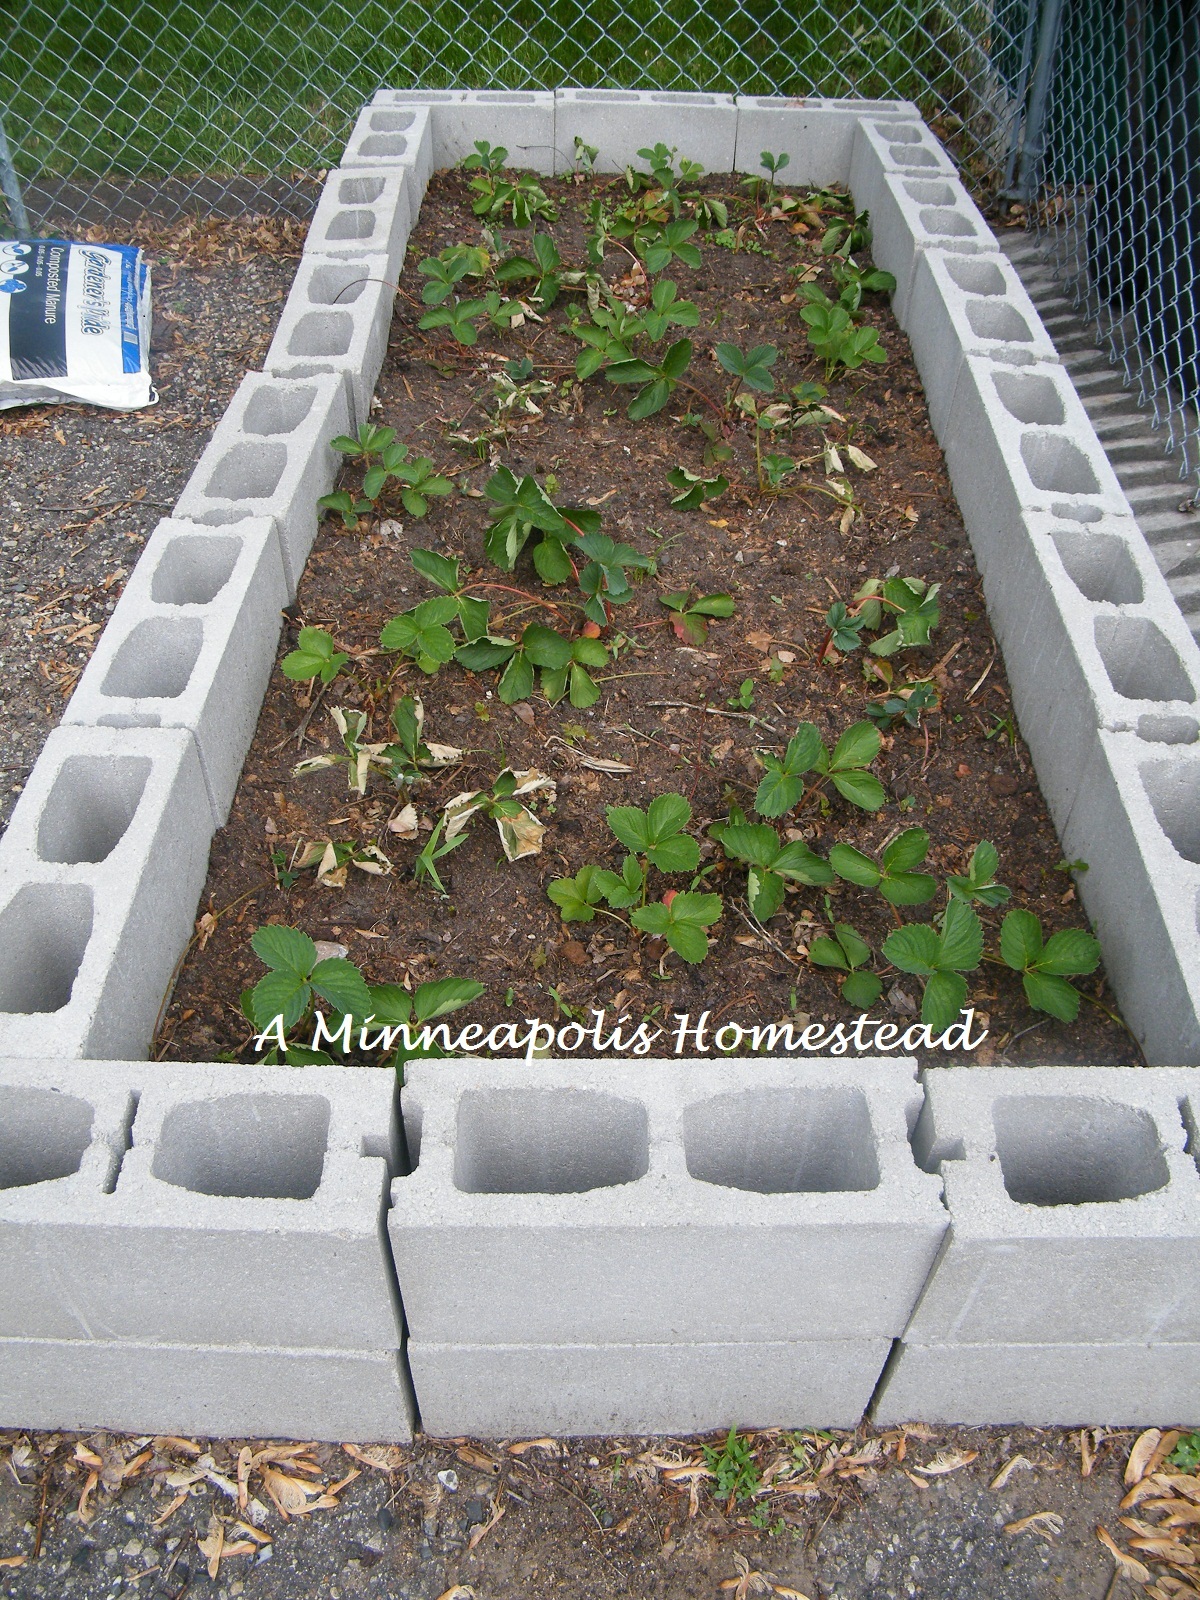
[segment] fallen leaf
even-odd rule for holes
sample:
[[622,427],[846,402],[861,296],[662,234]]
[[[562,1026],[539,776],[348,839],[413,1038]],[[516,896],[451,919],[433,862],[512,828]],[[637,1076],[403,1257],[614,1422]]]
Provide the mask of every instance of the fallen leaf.
[[491,1530],[495,1527],[505,1514],[505,1509],[503,1505],[498,1503],[493,1503],[492,1511],[487,1521],[478,1525],[473,1529],[468,1542],[468,1549],[473,1550]]
[[20,1567],[25,1564],[28,1559],[28,1554],[21,1554],[5,1557],[0,1557],[0,1568],[10,1569]]
[[496,816],[495,821],[506,858],[511,862],[539,854],[546,828],[530,811],[523,807],[512,817]]
[[1167,1561],[1180,1566],[1196,1565],[1197,1558],[1194,1552],[1187,1546],[1175,1540],[1157,1535],[1133,1537],[1130,1541],[1131,1547],[1149,1554],[1154,1559]]
[[321,1493],[321,1486],[311,1484],[284,1473],[264,1463],[260,1468],[267,1493],[285,1520],[294,1515],[302,1515],[315,1508],[308,1505],[309,1497]]
[[418,814],[415,806],[411,803],[407,803],[393,816],[388,820],[387,828],[399,837],[406,840],[412,840],[418,838]]
[[1151,1428],[1144,1431],[1135,1442],[1131,1449],[1124,1472],[1124,1483],[1131,1486],[1139,1483],[1146,1474],[1151,1459],[1162,1438],[1161,1429]]
[[760,630],[747,633],[744,641],[753,648],[765,654],[769,652],[774,637],[768,633]]
[[1050,1510],[1040,1510],[1004,1525],[1003,1530],[1006,1534],[1014,1535],[1027,1531],[1035,1532],[1040,1536],[1048,1539],[1061,1533],[1064,1525],[1062,1516]]
[[189,1491],[185,1489],[178,1492],[164,1510],[153,1520],[151,1525],[156,1528],[163,1526],[189,1498]]
[[470,1586],[456,1584],[436,1598],[438,1600],[476,1600],[476,1591]]
[[924,1476],[944,1475],[961,1469],[978,1457],[979,1451],[972,1451],[951,1449],[938,1452],[928,1466],[915,1466],[913,1470]]
[[208,1574],[211,1580],[216,1580],[224,1547],[224,1527],[219,1517],[210,1514],[206,1538],[197,1541],[197,1548],[206,1561]]
[[395,1446],[375,1446],[365,1447],[350,1443],[342,1443],[341,1448],[346,1455],[372,1469],[389,1475],[399,1470],[403,1466],[405,1458],[403,1452]]
[[1023,1455],[1018,1454],[1010,1459],[991,1482],[989,1487],[993,1490],[1003,1489],[1013,1473],[1019,1470],[1033,1470],[1033,1464]]
[[1139,1561],[1123,1552],[1117,1545],[1102,1525],[1097,1525],[1095,1531],[1098,1540],[1112,1556],[1122,1575],[1140,1584],[1148,1584],[1151,1576],[1148,1568]]
[[734,742],[732,738],[725,738],[716,745],[711,748],[711,755],[714,761],[720,762],[724,760],[733,748]]
[[559,1446],[556,1440],[548,1437],[539,1438],[508,1444],[507,1450],[509,1454],[520,1457],[534,1449],[539,1449],[556,1456],[559,1454]]

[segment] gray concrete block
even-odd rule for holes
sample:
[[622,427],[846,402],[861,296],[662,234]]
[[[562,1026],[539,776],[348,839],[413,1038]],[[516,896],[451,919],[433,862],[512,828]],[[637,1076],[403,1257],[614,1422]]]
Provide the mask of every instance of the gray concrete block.
[[876,181],[862,194],[852,190],[857,208],[869,210],[872,233],[871,253],[876,265],[892,273],[898,281],[892,304],[902,327],[907,327],[914,272],[921,251],[934,248],[966,256],[998,254],[998,245],[987,223],[958,179],[945,175],[918,177],[899,171],[884,170],[875,172]]
[[885,1339],[863,1339],[846,1341],[492,1346],[410,1343],[408,1354],[423,1431],[438,1436],[520,1437],[533,1435],[692,1434],[737,1426],[852,1427],[857,1424],[878,1380],[891,1344]]
[[409,1330],[422,1343],[535,1344],[659,1343],[791,1339],[798,1329],[819,1340],[890,1337],[902,1331],[947,1225],[936,1179],[917,1170],[907,1141],[907,1125],[917,1106],[911,1061],[755,1061],[737,1062],[736,1088],[701,1065],[676,1061],[413,1062],[401,1103],[415,1169],[394,1184],[389,1229]]
[[1078,891],[1103,947],[1105,968],[1125,1018],[1152,1065],[1199,1065],[1200,1057],[1200,744],[1152,745],[1136,734],[1101,732],[1061,835],[1066,858],[1087,860],[1090,869],[1077,877]]
[[221,1438],[275,1438],[329,1441],[409,1443],[414,1421],[410,1388],[396,1352],[201,1346],[0,1338],[0,1426],[85,1432],[99,1428],[128,1433]]
[[1031,511],[996,526],[999,543],[991,548],[984,582],[989,618],[1005,659],[1014,708],[1051,813],[1060,829],[1065,825],[1090,762],[1097,729],[1138,732],[1147,742],[1169,745],[1192,743],[1200,734],[1200,652],[1132,517],[1102,517],[1090,523]]
[[306,236],[306,253],[322,257],[359,261],[364,257],[383,255],[387,262],[387,278],[394,283],[400,278],[408,237],[422,198],[409,168],[378,165],[352,168],[344,166],[329,172]]
[[556,90],[555,129],[557,172],[573,170],[575,137],[599,151],[594,170],[606,173],[623,172],[628,165],[645,167],[637,151],[662,143],[677,150],[678,157],[700,162],[706,172],[726,173],[734,171],[738,113],[733,95],[667,91],[638,91],[622,89],[564,88]]
[[858,124],[864,117],[875,115],[904,126],[906,139],[920,112],[913,103],[812,97],[793,99],[783,97],[742,95],[737,97],[738,120],[735,171],[762,176],[761,152],[786,153],[790,161],[781,178],[786,185],[819,187],[850,181],[852,153]]
[[939,441],[945,441],[950,427],[953,399],[963,353],[970,353],[1013,365],[1058,361],[1058,354],[1014,268],[1004,255],[960,256],[948,251],[928,249],[918,253],[904,327],[924,386],[932,428]]
[[926,1167],[940,1164],[951,1228],[903,1337],[911,1345],[1196,1343],[1200,1338],[1200,1173],[1187,1151],[1177,1075],[1144,1069],[1060,1068],[929,1069],[924,1075],[926,1099],[914,1136],[914,1151]]
[[[377,91],[372,106],[395,108],[422,104],[429,108],[433,133],[433,161],[435,169],[455,167],[473,151],[477,140],[508,149],[510,166],[548,174],[555,172],[555,99],[553,91],[495,90],[384,90]],[[564,152],[567,171],[573,162],[573,150]]]
[[52,731],[14,810],[0,849],[0,1056],[133,1059],[146,1054],[178,961],[191,936],[196,905],[205,880],[214,818],[195,741],[188,730],[124,729],[63,725]]
[[289,595],[294,594],[317,530],[319,516],[318,499],[330,490],[341,464],[341,457],[330,448],[330,441],[350,427],[349,395],[343,374],[328,373],[296,381],[253,372],[242,381],[176,504],[175,517],[219,528],[254,517],[270,516],[278,530]]
[[360,112],[340,162],[341,168],[408,168],[410,173],[411,195],[414,212],[423,196],[434,167],[433,133],[430,110],[427,106],[383,107],[369,102]]
[[879,1427],[912,1421],[969,1426],[1005,1425],[1141,1427],[1169,1420],[1185,1428],[1200,1424],[1200,1344],[1138,1344],[900,1345],[888,1369],[871,1417]]
[[[0,1306],[0,1336],[203,1346],[395,1352],[402,1332],[382,1225],[389,1170],[394,1168],[397,1132],[393,1074],[332,1067],[169,1066],[124,1067],[139,1095],[130,1146],[114,1179],[100,1176],[100,1156],[93,1158],[89,1182],[29,1182],[0,1192],[0,1277],[11,1289]],[[92,1068],[58,1063],[4,1064],[0,1080],[21,1104],[45,1086],[87,1103]],[[99,1123],[106,1129],[113,1118],[106,1105]]]
[[369,421],[370,403],[386,350],[396,290],[396,282],[389,278],[386,256],[363,256],[353,261],[321,257],[307,253],[302,258],[264,364],[265,372],[288,379],[303,379],[319,373],[343,373],[351,396],[351,424],[354,429]]
[[914,116],[908,119],[879,113],[861,114],[857,121],[849,171],[849,185],[859,207],[870,207],[884,172],[900,173],[911,178],[946,177],[956,180],[959,171],[940,143],[913,107]]
[[147,727],[186,728],[195,735],[217,827],[226,820],[273,666],[288,588],[274,522],[263,516],[215,528],[169,518],[160,522],[148,541],[64,712],[63,723],[120,728]]
[[[1030,510],[1043,510],[1069,522],[1089,523],[1106,514],[1129,518],[1131,509],[1067,372],[1058,362],[1015,366],[968,353],[962,357],[943,443],[947,468],[985,583],[1014,522]],[[1004,582],[1020,583],[1020,574],[1010,572],[1005,560]]]

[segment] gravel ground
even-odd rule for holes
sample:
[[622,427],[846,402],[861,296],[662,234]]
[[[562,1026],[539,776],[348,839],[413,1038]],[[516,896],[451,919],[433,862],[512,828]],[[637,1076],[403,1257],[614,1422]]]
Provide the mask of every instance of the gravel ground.
[[239,381],[262,362],[303,243],[303,229],[293,221],[252,219],[183,224],[171,229],[130,228],[110,237],[144,245],[153,264],[154,320],[152,368],[161,403],[141,412],[123,413],[79,405],[37,406],[0,412],[0,669],[6,689],[0,707],[0,824],[5,822],[48,733],[54,727],[137,556],[158,519],[168,515]]
[[[50,1438],[0,1436],[0,1556],[23,1563],[0,1570],[0,1595],[16,1600],[47,1596],[102,1600],[120,1595],[223,1600],[337,1600],[379,1596],[394,1600],[694,1600],[779,1595],[807,1600],[991,1600],[1110,1600],[1128,1593],[1095,1533],[1099,1523],[1123,1542],[1129,1537],[1116,1521],[1130,1434],[1102,1437],[1089,1476],[1083,1477],[1079,1435],[1057,1430],[916,1430],[909,1431],[903,1463],[896,1460],[895,1439],[870,1463],[870,1430],[837,1441],[844,1467],[813,1479],[808,1498],[784,1493],[732,1508],[704,1477],[668,1480],[672,1464],[700,1461],[696,1441],[580,1440],[515,1445],[419,1440],[414,1450],[310,1447],[309,1464],[327,1489],[358,1473],[307,1515],[284,1519],[252,1468],[245,1510],[235,1509],[238,1445],[189,1446],[176,1441]],[[760,1463],[793,1446],[789,1436],[755,1435]],[[304,1466],[284,1456],[279,1469],[294,1482]],[[749,1522],[751,1505],[766,1508],[764,1531]],[[41,1525],[39,1556],[29,1557]]]

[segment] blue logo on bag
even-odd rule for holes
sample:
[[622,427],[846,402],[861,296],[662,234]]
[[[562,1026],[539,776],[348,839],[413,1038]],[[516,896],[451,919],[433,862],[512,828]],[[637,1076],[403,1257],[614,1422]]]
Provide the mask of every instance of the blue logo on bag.
[[0,293],[12,294],[26,291],[27,285],[19,277],[29,271],[29,263],[22,258],[31,253],[32,246],[23,243],[0,243]]

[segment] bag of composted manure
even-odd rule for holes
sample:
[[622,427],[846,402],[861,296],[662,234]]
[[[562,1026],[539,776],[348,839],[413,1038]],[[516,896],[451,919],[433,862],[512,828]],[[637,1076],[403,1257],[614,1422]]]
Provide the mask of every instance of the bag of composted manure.
[[0,409],[26,404],[70,400],[126,410],[147,406],[158,399],[149,376],[150,308],[150,269],[140,249],[128,246],[32,239],[0,242]]

